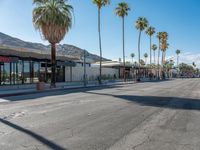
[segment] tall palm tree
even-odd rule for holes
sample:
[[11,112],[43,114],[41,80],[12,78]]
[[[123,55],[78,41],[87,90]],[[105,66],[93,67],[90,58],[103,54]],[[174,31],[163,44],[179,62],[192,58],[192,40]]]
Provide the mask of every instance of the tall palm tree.
[[154,53],[154,64],[156,64],[156,59],[155,56],[156,58],[155,51],[157,50],[157,46],[158,45],[154,44],[152,45],[152,49]]
[[196,65],[194,61],[192,64],[193,67],[196,67]]
[[144,55],[145,60],[145,64],[147,64],[147,62],[148,54],[146,52]]
[[64,0],[33,0],[33,4],[35,4],[35,8],[33,10],[33,21],[34,27],[42,33],[45,40],[47,40],[51,45],[51,62],[52,66],[51,68],[52,72],[51,79],[51,88],[55,88],[56,86],[56,74],[55,76],[56,68],[56,44],[60,42],[64,37],[67,32],[68,32],[72,25],[72,17],[73,7],[70,5]]
[[150,66],[152,63],[152,37],[155,32],[155,28],[150,26],[146,29],[146,33],[150,38]]
[[100,57],[100,66],[99,70],[100,68],[99,73],[99,84],[103,83],[101,82],[102,72],[102,54],[101,39],[101,9],[102,7],[110,4],[110,0],[92,0],[93,4],[95,4],[97,6],[98,12],[98,27],[99,39],[99,43]]
[[181,52],[182,51],[178,49],[176,50],[177,60],[177,68],[179,64],[179,56]]
[[133,59],[135,56],[134,52],[133,54],[132,52],[131,55],[130,55],[132,59],[132,65],[133,63]]
[[162,58],[162,65],[166,64],[165,63],[165,59],[166,51],[168,48],[169,44],[167,43],[168,37],[168,33],[166,32],[162,32],[161,44]]
[[157,66],[158,70],[157,71],[157,76],[159,80],[160,78],[160,62],[159,64],[160,60],[160,56],[161,44],[162,36],[162,32],[158,32],[157,35],[157,37],[159,42],[158,46],[159,44],[158,49],[158,55]]
[[123,73],[124,81],[126,81],[125,68],[125,47],[124,32],[124,20],[125,16],[129,15],[128,14],[128,11],[130,11],[130,9],[127,3],[123,2],[122,2],[120,3],[119,3],[115,10],[115,14],[118,16],[122,18],[122,36],[123,50],[123,66],[124,64]]
[[146,29],[148,27],[148,23],[147,19],[143,17],[140,17],[136,20],[135,25],[136,29],[139,30],[138,45],[138,62],[139,66],[138,70],[139,68],[138,72],[139,70],[138,76],[139,74],[138,80],[140,80],[140,43],[141,35],[142,31]]

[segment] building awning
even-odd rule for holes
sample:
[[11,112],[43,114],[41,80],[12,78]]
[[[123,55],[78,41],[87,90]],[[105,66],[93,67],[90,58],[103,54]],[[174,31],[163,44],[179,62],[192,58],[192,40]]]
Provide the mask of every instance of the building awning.
[[[0,56],[15,57],[27,59],[25,58],[28,58],[42,60],[51,60],[51,56],[50,53],[44,51],[32,49],[18,48],[14,48],[2,46],[0,46]],[[56,58],[56,60],[65,61],[70,61],[79,60],[79,58],[67,55],[57,55]]]
[[57,61],[57,66],[68,66],[75,67],[76,65],[76,63],[71,61],[64,61],[66,62]]

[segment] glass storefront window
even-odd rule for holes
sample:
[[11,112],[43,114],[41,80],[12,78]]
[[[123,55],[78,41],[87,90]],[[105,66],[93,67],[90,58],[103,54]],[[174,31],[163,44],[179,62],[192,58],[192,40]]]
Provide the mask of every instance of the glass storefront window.
[[34,62],[33,65],[33,83],[37,83],[39,81],[40,75],[40,63],[38,62]]
[[[36,60],[30,60],[32,61],[24,60],[19,58],[13,57],[9,57],[9,60],[6,56],[3,60],[5,59],[5,62],[1,61],[0,64],[0,85],[9,85],[24,84],[28,84],[37,83],[38,81],[49,82],[50,84],[51,78],[51,63],[48,61],[44,62],[46,61],[41,62]],[[64,82],[65,80],[65,66],[61,64],[57,66],[56,71],[56,81],[59,82]]]
[[10,68],[10,63],[4,63],[3,68],[3,83],[2,81],[3,85],[9,85],[10,83],[10,77],[11,71],[10,73],[11,66]]
[[24,61],[24,75],[23,73],[24,79],[24,83],[31,83],[30,72],[30,62],[28,61]]
[[47,73],[45,72],[47,72],[46,68],[47,64],[46,62],[40,62],[40,69],[39,67],[40,71],[40,80],[44,82],[45,82],[47,81],[46,77],[47,79]]
[[11,63],[11,75],[10,73],[11,77],[11,84],[15,84],[16,82],[16,78],[17,74],[16,69],[16,63]]
[[16,80],[16,84],[22,84],[23,82],[23,61],[19,60],[17,64],[17,69],[16,67],[17,73]]
[[65,71],[64,73],[65,70],[63,66],[59,66],[59,68],[57,65],[56,76],[56,81],[59,82],[64,82],[64,77],[65,79],[64,75]]

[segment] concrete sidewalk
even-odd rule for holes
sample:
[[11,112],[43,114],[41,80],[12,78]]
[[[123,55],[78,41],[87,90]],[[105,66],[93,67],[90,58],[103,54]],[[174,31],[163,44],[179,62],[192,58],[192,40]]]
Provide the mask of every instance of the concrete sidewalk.
[[112,81],[114,82],[102,81],[104,82],[100,85],[96,82],[92,82],[88,83],[86,87],[85,88],[82,82],[63,83],[57,83],[57,87],[53,89],[48,88],[50,87],[49,84],[45,84],[45,90],[41,91],[38,91],[36,88],[36,84],[26,85],[11,86],[3,87],[0,88],[0,98],[14,96],[24,95],[40,93],[45,92],[50,92],[60,90],[74,89],[87,88],[95,87],[110,86],[125,84],[131,84],[134,82],[132,81],[125,82],[121,81]]

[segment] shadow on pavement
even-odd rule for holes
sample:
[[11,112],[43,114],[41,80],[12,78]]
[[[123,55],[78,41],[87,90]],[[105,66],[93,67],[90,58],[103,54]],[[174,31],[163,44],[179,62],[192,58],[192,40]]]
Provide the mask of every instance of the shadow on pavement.
[[89,91],[85,93],[88,93],[98,95],[110,96],[115,98],[119,98],[121,100],[125,100],[131,103],[135,103],[140,105],[143,106],[161,107],[162,108],[177,109],[194,110],[200,110],[200,99],[185,98],[177,97],[168,97],[150,96],[145,96],[127,95],[120,95],[108,94],[92,92]]
[[40,135],[37,134],[29,130],[19,126],[20,125],[17,125],[6,120],[0,118],[0,122],[19,131],[20,131],[30,136],[40,142],[45,145],[51,149],[56,150],[68,150],[64,148],[45,138]]

